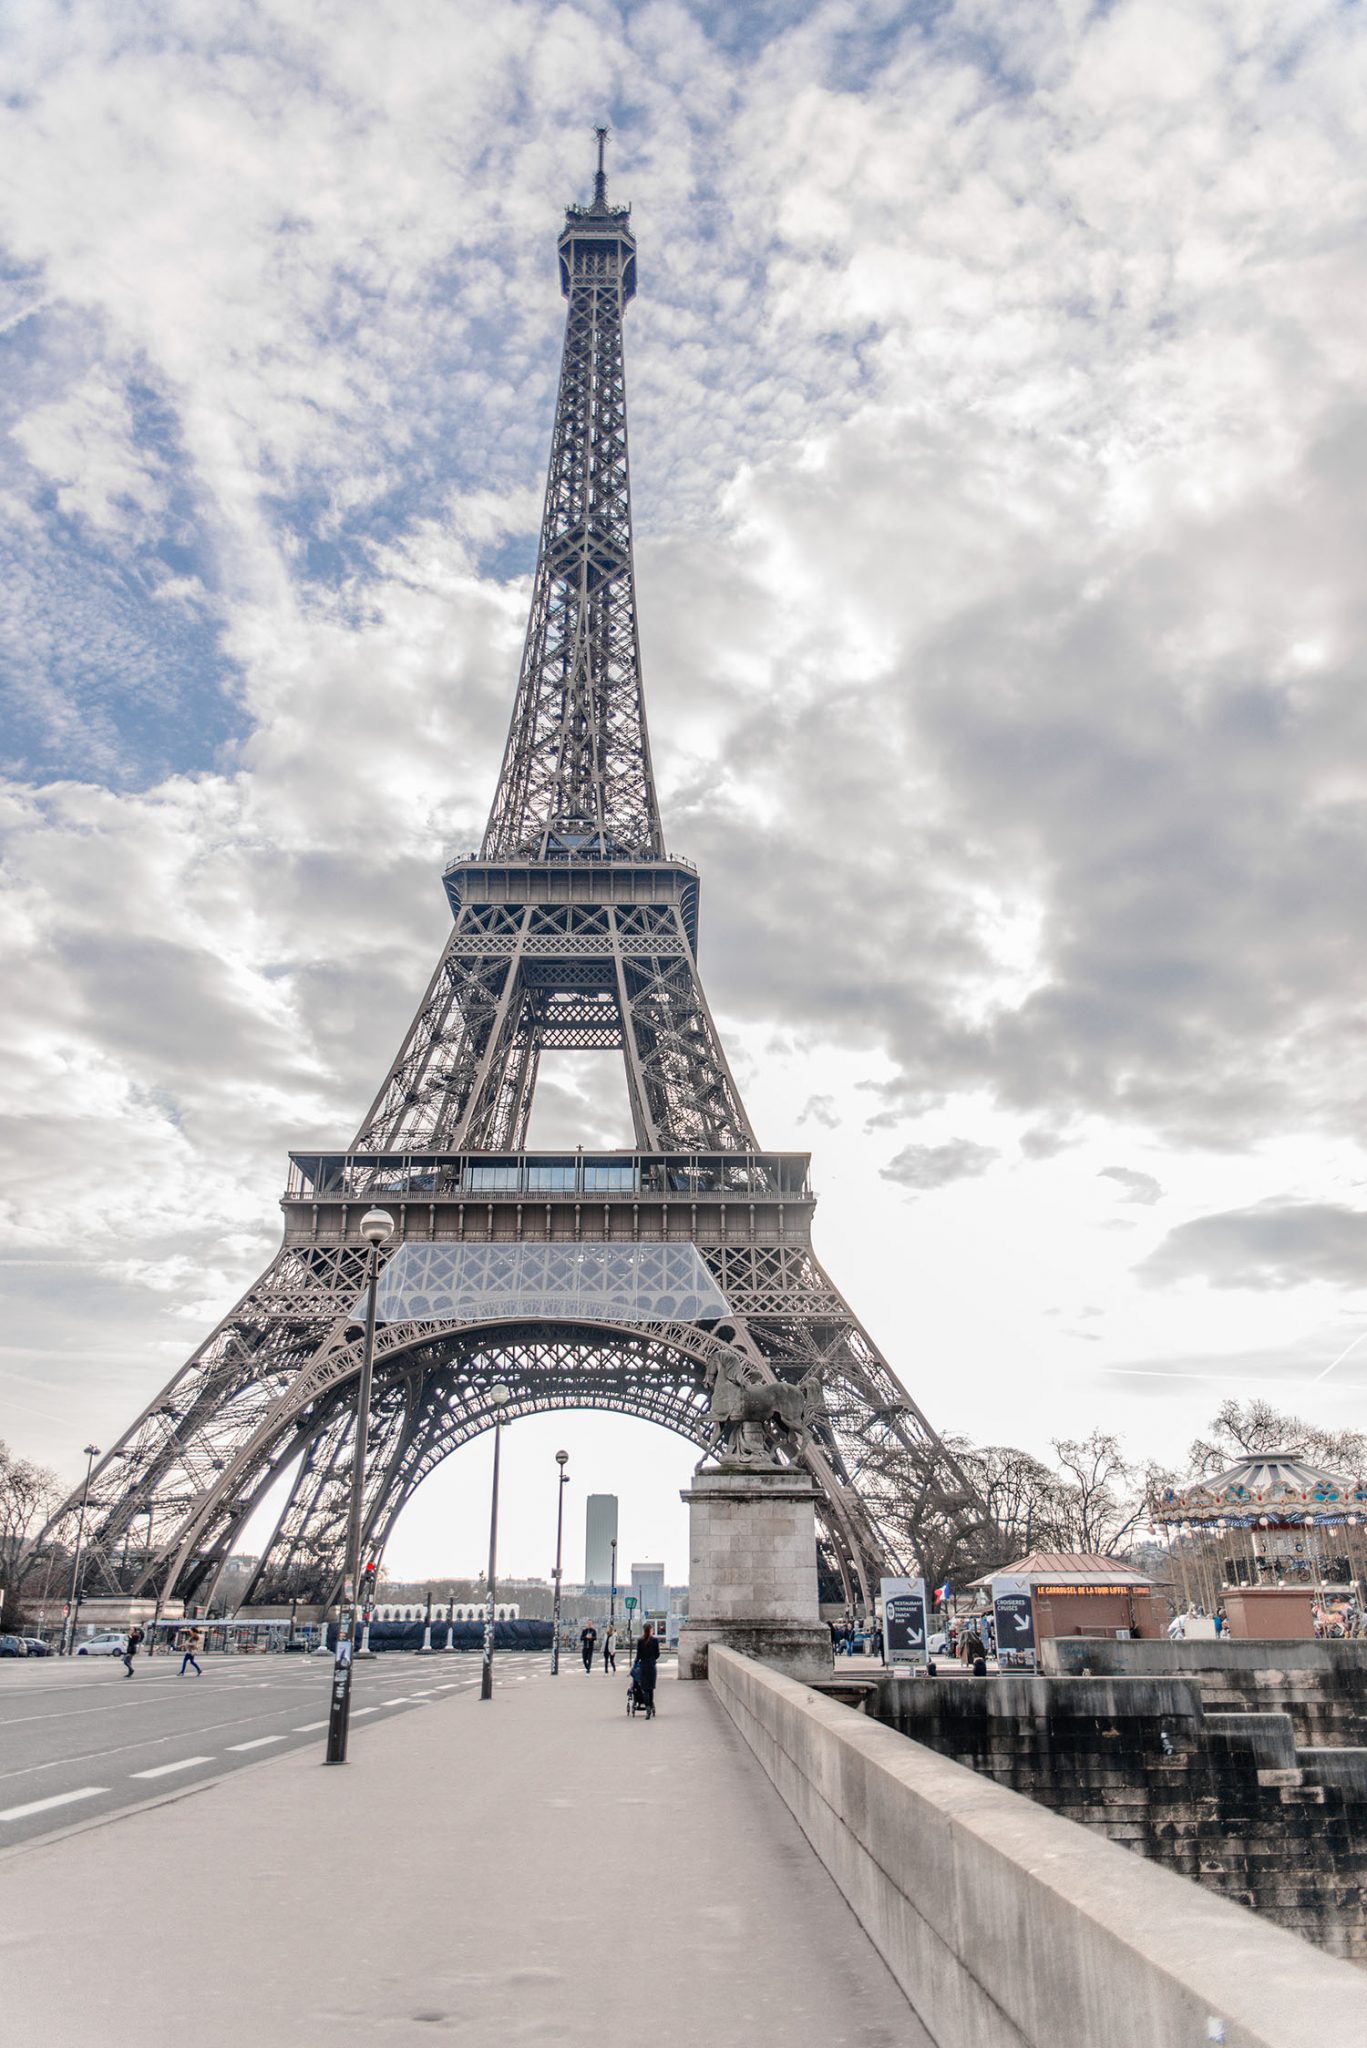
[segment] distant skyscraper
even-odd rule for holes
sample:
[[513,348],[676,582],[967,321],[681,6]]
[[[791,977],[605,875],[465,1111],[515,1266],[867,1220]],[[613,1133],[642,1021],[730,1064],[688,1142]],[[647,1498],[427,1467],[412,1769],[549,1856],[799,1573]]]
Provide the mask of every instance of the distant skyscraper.
[[618,1496],[591,1493],[586,1501],[586,1545],[585,1584],[609,1587],[612,1579],[612,1545],[618,1535]]

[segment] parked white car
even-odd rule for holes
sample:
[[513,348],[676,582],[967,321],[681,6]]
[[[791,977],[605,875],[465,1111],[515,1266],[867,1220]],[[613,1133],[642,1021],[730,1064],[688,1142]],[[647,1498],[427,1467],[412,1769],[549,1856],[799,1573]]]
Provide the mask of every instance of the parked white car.
[[108,1634],[93,1637],[77,1645],[76,1652],[78,1656],[90,1655],[123,1657],[128,1639],[122,1634]]

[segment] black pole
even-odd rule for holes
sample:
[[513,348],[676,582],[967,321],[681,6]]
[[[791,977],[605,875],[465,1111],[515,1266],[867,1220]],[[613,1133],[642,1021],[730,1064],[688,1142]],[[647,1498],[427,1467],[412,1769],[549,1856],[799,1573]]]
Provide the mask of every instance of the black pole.
[[343,1601],[340,1615],[331,1690],[325,1762],[332,1765],[346,1763],[354,1650],[357,1584],[359,1578],[365,1454],[367,1444],[377,1306],[378,1255],[384,1236],[369,1240],[367,1307],[361,1372],[358,1392],[349,1517],[344,1565]]
[[88,1496],[94,1460],[100,1454],[98,1447],[88,1445],[85,1449],[88,1461],[79,1514],[77,1540],[73,1561],[71,1584],[67,1603],[68,1611],[64,1628],[63,1655],[72,1655],[74,1648],[74,1635],[79,1615],[80,1577]]
[[556,1556],[554,1576],[553,1619],[553,1635],[551,1655],[551,1675],[558,1675],[560,1646],[562,1555],[564,1489],[568,1482],[565,1466],[568,1454],[562,1451],[556,1454],[559,1471],[557,1514]]
[[613,1538],[610,1545],[611,1551],[611,1573],[609,1627],[615,1626],[615,1604],[617,1588],[617,1539]]
[[494,1644],[495,1582],[501,1438],[501,1420],[495,1413],[494,1424],[494,1443],[489,1552],[486,1594],[486,1606],[480,1696],[481,1700],[489,1700],[492,1696]]

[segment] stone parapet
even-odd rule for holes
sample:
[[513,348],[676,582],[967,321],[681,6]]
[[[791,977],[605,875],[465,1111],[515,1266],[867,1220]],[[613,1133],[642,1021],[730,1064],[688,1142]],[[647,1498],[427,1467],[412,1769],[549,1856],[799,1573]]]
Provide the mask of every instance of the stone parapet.
[[[1233,2048],[1313,2048],[1362,2036],[1363,1977],[1285,1932],[912,1741],[720,1645],[709,1662],[712,1691],[765,1770],[889,1967],[937,2048],[1058,2048],[1062,2043],[1111,2048],[1188,2048],[1214,2038]],[[914,1690],[930,1681],[899,1681]]]

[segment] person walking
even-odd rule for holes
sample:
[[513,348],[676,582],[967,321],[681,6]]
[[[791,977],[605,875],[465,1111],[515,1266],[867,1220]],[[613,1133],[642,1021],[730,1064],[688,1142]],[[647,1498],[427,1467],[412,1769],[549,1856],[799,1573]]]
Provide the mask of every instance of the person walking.
[[593,1665],[597,1635],[593,1623],[588,1623],[581,1632],[580,1645],[585,1673],[590,1673]]
[[617,1643],[617,1635],[614,1624],[610,1623],[606,1632],[603,1645],[604,1667],[605,1674],[609,1671],[615,1672],[615,1654]]
[[180,1676],[185,1676],[187,1666],[193,1665],[196,1675],[202,1675],[202,1670],[198,1663],[196,1654],[202,1642],[201,1632],[193,1628],[184,1632],[179,1641],[183,1652]]
[[653,1718],[655,1713],[654,1698],[657,1665],[659,1656],[659,1645],[652,1622],[643,1624],[641,1637],[638,1642],[632,1676],[644,1701],[647,1718]]
[[144,1632],[140,1626],[134,1626],[126,1639],[126,1645],[122,1660],[124,1664],[127,1676],[130,1680],[134,1675],[133,1661],[137,1654],[143,1639]]

